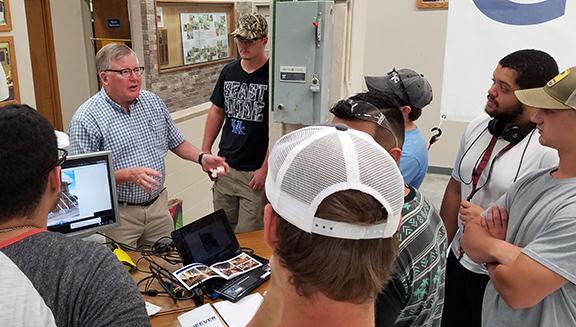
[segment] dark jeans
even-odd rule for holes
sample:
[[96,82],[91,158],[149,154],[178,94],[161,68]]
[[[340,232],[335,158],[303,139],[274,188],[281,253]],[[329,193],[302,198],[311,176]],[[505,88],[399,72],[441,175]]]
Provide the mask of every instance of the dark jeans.
[[446,269],[445,290],[445,296],[442,323],[442,327],[463,326],[470,327],[481,326],[481,318],[483,297],[486,286],[489,280],[489,275],[479,274],[470,271],[460,264],[454,253],[451,250],[447,259]]

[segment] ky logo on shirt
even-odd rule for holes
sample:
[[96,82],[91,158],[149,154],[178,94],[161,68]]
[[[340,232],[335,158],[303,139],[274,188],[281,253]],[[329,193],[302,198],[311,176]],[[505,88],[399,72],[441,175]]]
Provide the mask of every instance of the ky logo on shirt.
[[244,132],[245,126],[243,125],[243,121],[235,119],[232,119],[232,128],[231,132],[235,134],[241,135],[245,135],[245,130]]

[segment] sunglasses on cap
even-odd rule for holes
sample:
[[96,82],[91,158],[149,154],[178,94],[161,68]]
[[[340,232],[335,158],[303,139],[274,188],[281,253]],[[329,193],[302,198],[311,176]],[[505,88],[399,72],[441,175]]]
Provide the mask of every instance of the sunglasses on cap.
[[330,112],[340,119],[359,120],[372,122],[387,130],[391,134],[394,139],[395,147],[399,146],[398,138],[396,136],[391,125],[385,116],[383,112],[369,102],[359,100],[345,99],[345,101],[349,110],[339,109],[343,106],[336,106],[330,109]]

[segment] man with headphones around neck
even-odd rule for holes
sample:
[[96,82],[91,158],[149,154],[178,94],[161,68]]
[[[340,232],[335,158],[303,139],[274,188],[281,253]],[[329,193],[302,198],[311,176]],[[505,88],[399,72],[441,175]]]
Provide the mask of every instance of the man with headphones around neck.
[[556,61],[548,54],[540,50],[527,49],[513,52],[500,60],[493,73],[492,84],[488,92],[485,112],[469,124],[465,133],[462,137],[451,178],[446,188],[441,207],[440,214],[446,227],[451,250],[447,261],[445,299],[442,326],[480,326],[484,291],[489,278],[484,267],[474,262],[461,251],[460,240],[464,230],[460,219],[479,216],[482,211],[505,194],[514,182],[528,173],[538,169],[551,167],[557,164],[558,160],[557,152],[540,144],[530,117],[536,109],[521,104],[513,92],[517,90],[540,87],[559,73]]

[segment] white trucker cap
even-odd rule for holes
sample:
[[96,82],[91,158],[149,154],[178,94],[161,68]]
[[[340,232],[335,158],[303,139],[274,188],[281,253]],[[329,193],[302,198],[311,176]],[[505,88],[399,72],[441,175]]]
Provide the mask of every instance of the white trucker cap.
[[[350,239],[371,239],[392,237],[397,230],[401,217],[401,211],[404,200],[404,183],[400,172],[393,158],[378,144],[368,134],[348,128],[345,124],[328,126],[314,126],[303,128],[288,134],[279,139],[270,152],[268,163],[268,173],[265,185],[266,195],[275,211],[284,219],[303,231],[335,238]],[[356,190],[370,195],[376,199],[389,214],[386,222],[373,225],[345,223],[330,220],[315,216],[318,207],[324,199],[332,194],[345,190]]]

